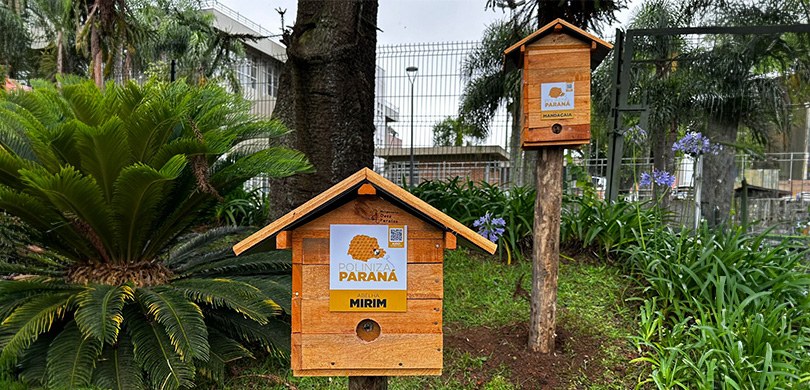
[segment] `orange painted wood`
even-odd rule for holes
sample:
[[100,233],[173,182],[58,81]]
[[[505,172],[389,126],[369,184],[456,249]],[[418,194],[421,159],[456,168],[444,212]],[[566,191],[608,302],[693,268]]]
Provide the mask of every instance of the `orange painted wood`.
[[301,369],[301,335],[294,332],[291,336],[291,369],[295,371]]
[[[322,238],[329,239],[329,229],[311,229],[306,225],[295,230],[295,239],[298,240],[309,238]],[[424,230],[415,230],[409,227],[408,235],[409,239],[436,239],[441,240],[444,236],[444,232],[438,229]]]
[[[439,299],[443,298],[443,264],[433,263],[425,264],[408,264],[408,270],[407,295],[408,299]],[[305,299],[328,299],[329,295],[329,265],[302,265],[302,288],[301,297]]]
[[457,248],[457,240],[456,235],[450,232],[445,232],[444,243],[445,249],[452,250],[458,249]]
[[328,376],[332,377],[343,376],[430,376],[438,376],[442,375],[442,369],[336,369],[334,370],[298,370],[293,372],[293,376],[297,377],[310,376]]
[[376,188],[372,185],[368,183],[363,183],[358,190],[358,195],[376,195]]
[[576,142],[589,143],[590,139],[590,134],[589,125],[578,125],[574,126],[564,125],[561,134],[554,134],[550,127],[532,129],[524,130],[521,135],[522,144],[524,147],[528,146],[551,145],[556,143],[557,145],[578,144]]
[[582,50],[570,50],[551,52],[553,51],[543,52],[542,51],[527,56],[529,63],[526,70],[557,69],[585,69],[590,72],[589,64],[590,58],[589,48]]
[[[296,221],[310,214],[329,200],[342,195],[355,186],[366,181],[370,183],[418,211],[446,230],[454,231],[473,244],[491,254],[496,251],[497,245],[482,237],[472,230],[436,209],[400,187],[367,168],[363,168],[356,173],[310,200],[299,207],[253,234],[235,245],[233,249],[237,255],[249,249],[266,239],[274,236]],[[388,223],[379,217],[376,223]]]
[[[299,297],[293,297],[291,301],[291,333],[301,333],[302,329],[303,322],[303,318],[305,318],[302,313],[302,300],[299,295]],[[328,306],[327,309],[328,312]]]
[[300,334],[301,346],[301,369],[422,369],[427,368],[442,369],[442,353],[443,347],[441,334],[391,334],[381,333],[377,339],[371,342],[366,342],[359,339],[356,334]]
[[276,237],[276,249],[292,249],[292,232],[288,231],[281,231]]
[[407,225],[415,230],[429,230],[434,229],[439,230],[435,226],[379,197],[365,197],[355,199],[320,217],[303,226],[307,229],[329,229],[332,224],[368,224],[391,225]]
[[511,46],[504,51],[504,54],[508,55],[515,50],[521,49],[531,43],[539,39],[538,37],[549,34],[549,30],[556,27],[558,24],[567,28],[586,39],[611,49],[613,45],[581,29],[562,19],[558,18],[539,29],[520,41]]
[[395,334],[442,333],[442,301],[438,299],[409,299],[407,303],[407,312],[329,312],[329,299],[304,299],[299,301],[301,317],[307,319],[301,324],[300,333],[339,334],[347,334],[356,335],[356,328],[359,322],[365,319],[372,319],[379,324],[382,333]]

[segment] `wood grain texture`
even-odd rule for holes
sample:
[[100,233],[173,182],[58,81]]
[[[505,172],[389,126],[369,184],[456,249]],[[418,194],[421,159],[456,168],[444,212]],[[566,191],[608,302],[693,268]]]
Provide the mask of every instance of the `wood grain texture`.
[[375,321],[379,324],[381,332],[389,334],[442,333],[442,301],[438,299],[408,299],[407,304],[407,312],[329,312],[329,299],[309,299],[293,298],[293,307],[300,307],[300,317],[305,319],[298,330],[299,333],[342,334],[348,334],[355,335],[358,323],[364,319],[370,319]]
[[348,202],[334,210],[313,220],[303,226],[307,229],[329,229],[330,225],[338,224],[406,225],[415,230],[438,230],[435,226],[422,219],[379,197],[361,197]]
[[388,334],[382,333],[377,339],[371,342],[362,341],[354,334],[347,335],[337,334],[300,334],[301,350],[301,369],[307,369],[423,369],[427,368],[442,369],[443,338],[441,334]]
[[558,273],[560,228],[562,193],[563,147],[547,147],[539,150],[536,171],[537,196],[535,203],[534,234],[534,253],[533,257],[529,339],[529,348],[539,353],[551,353],[554,349],[556,317],[557,277]]
[[292,375],[296,377],[313,376],[328,376],[332,377],[341,376],[421,376],[438,376],[442,375],[442,369],[345,369],[323,370],[314,369],[316,370],[294,370]]
[[276,237],[276,249],[291,249],[292,245],[292,232],[288,231],[281,231]]
[[445,249],[449,250],[453,250],[457,249],[457,240],[456,235],[450,232],[445,232],[444,237],[444,245]]
[[[443,269],[442,264],[434,263],[408,264],[407,289],[407,295],[408,299],[439,299],[443,298]],[[302,265],[302,286],[301,297],[304,299],[328,299],[329,295],[329,265]]]
[[504,51],[504,55],[508,55],[513,51],[518,50],[540,39],[544,36],[550,34],[555,26],[559,24],[567,28],[568,30],[581,37],[597,43],[608,48],[612,48],[613,45],[585,31],[562,19],[558,18],[539,29],[520,41],[511,46]]

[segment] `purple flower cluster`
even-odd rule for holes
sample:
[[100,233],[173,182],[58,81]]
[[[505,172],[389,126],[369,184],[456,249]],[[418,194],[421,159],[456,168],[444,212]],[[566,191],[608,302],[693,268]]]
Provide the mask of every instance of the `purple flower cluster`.
[[491,213],[487,212],[486,214],[474,222],[473,226],[478,228],[478,233],[493,242],[497,242],[500,237],[502,236],[505,231],[504,227],[506,224],[504,218],[493,218]]
[[653,169],[652,174],[645,172],[641,173],[639,184],[643,187],[648,187],[655,183],[655,185],[670,187],[674,184],[676,179],[674,175],[669,173],[665,171],[660,171]]
[[698,132],[688,132],[685,136],[674,143],[672,149],[674,151],[679,151],[694,156],[709,153],[716,155],[719,153],[723,146],[711,142],[709,138]]
[[624,137],[630,142],[634,143],[638,145],[642,145],[647,139],[648,134],[644,129],[637,125],[632,127],[631,127],[624,132]]

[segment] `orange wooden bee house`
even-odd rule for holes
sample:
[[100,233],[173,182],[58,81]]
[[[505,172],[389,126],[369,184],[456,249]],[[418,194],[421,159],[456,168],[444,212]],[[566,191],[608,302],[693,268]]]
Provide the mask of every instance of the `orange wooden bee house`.
[[509,48],[505,52],[507,66],[516,66],[522,70],[522,119],[521,146],[525,149],[535,149],[546,146],[558,146],[575,147],[590,143],[591,71],[599,65],[611,49],[612,45],[561,19],[556,19]]
[[441,375],[443,361],[442,311],[443,289],[443,250],[456,248],[458,238],[493,254],[496,245],[369,169],[362,169],[234,246],[237,255],[249,250],[259,250],[260,243],[275,238],[277,249],[292,249],[291,364],[295,376],[374,376]]

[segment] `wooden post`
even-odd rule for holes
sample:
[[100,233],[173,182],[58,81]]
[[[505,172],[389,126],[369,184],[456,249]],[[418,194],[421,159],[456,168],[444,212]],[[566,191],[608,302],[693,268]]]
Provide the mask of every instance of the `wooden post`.
[[562,192],[563,148],[551,146],[539,149],[536,167],[536,184],[537,192],[535,204],[534,229],[534,250],[532,274],[531,309],[529,336],[529,348],[536,352],[547,353],[554,351],[558,270],[559,256],[559,244]]
[[353,376],[349,378],[349,383],[348,390],[388,390],[388,381],[387,377],[383,376]]

